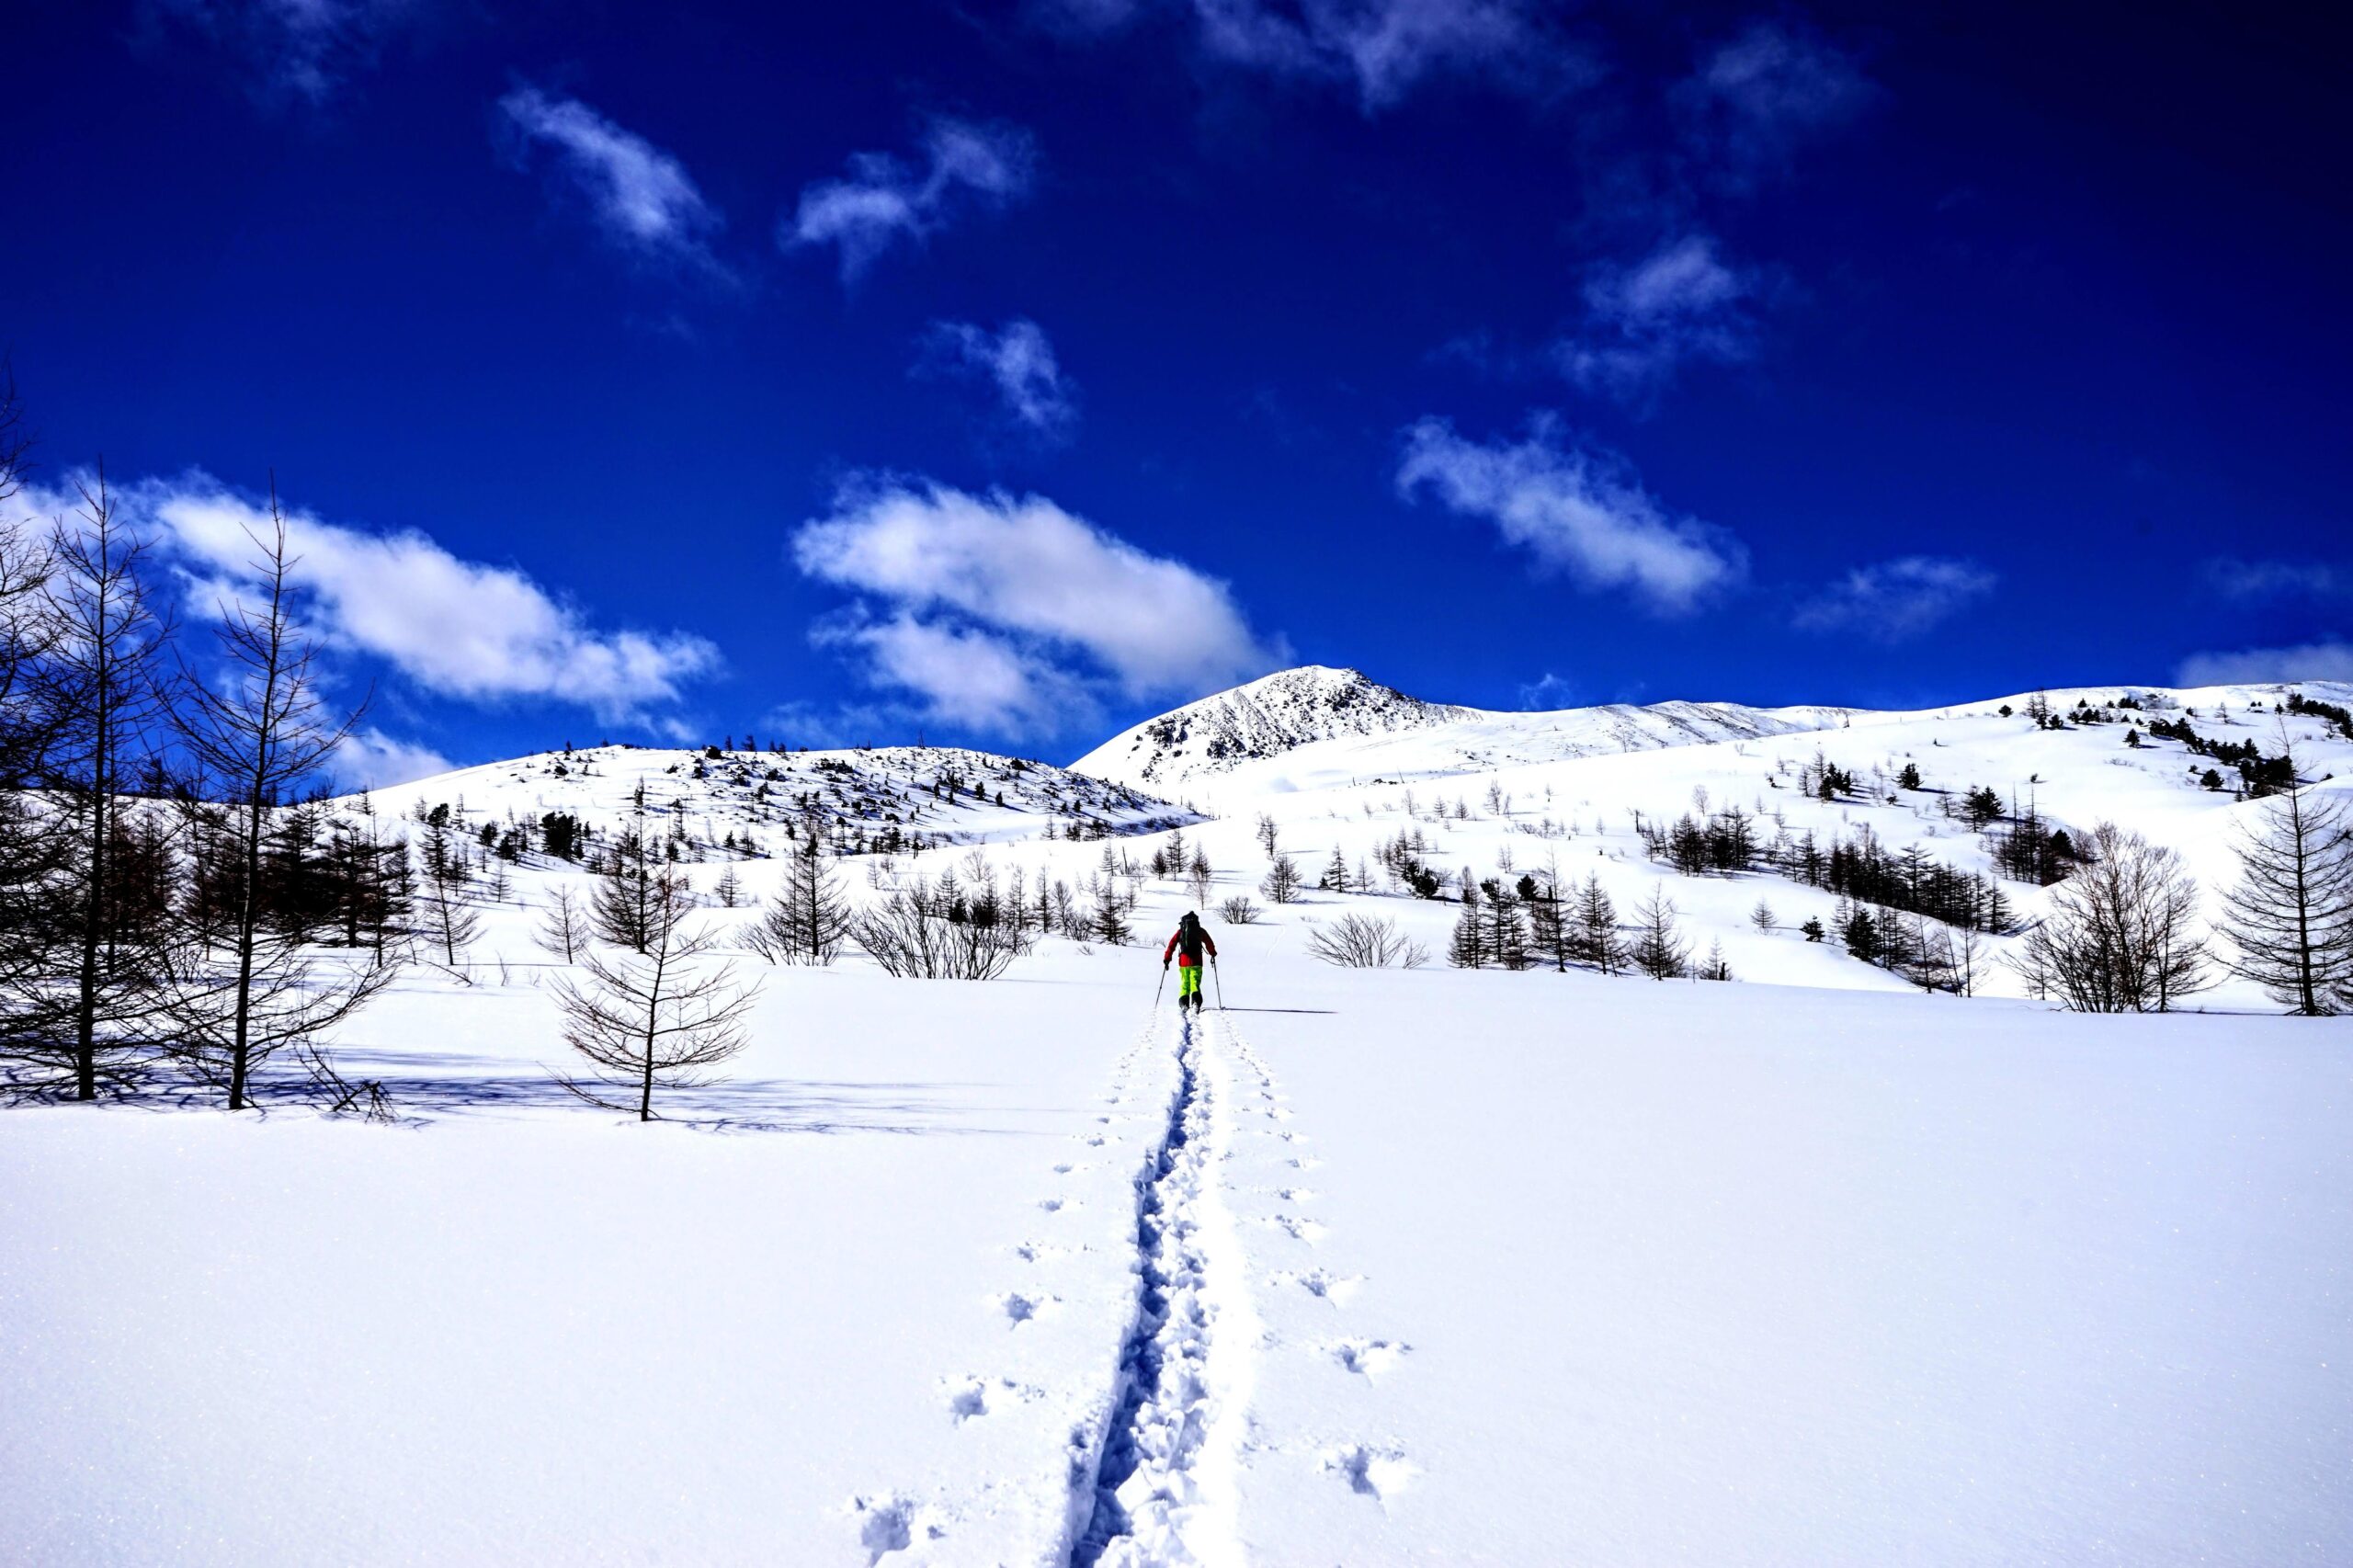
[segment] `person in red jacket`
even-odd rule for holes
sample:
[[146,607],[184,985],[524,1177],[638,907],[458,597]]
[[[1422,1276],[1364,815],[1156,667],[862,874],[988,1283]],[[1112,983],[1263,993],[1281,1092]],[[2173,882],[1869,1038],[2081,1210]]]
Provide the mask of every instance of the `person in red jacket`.
[[1213,960],[1217,950],[1195,913],[1188,911],[1164,949],[1164,972],[1173,957],[1177,965],[1180,982],[1179,1010],[1189,1005],[1197,1012],[1202,1007],[1201,983],[1203,954]]

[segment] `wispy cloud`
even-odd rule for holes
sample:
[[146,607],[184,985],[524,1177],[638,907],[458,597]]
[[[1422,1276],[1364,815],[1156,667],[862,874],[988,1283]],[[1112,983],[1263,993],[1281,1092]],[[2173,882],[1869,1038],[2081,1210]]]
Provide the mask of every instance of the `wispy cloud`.
[[312,105],[325,103],[352,74],[371,65],[386,37],[434,8],[434,0],[139,0],[138,23],[152,42],[165,46],[189,36],[243,56],[257,73],[255,85],[264,99],[297,99]]
[[704,198],[678,159],[574,98],[555,97],[528,84],[512,89],[498,101],[504,122],[514,137],[518,166],[536,145],[551,150],[560,176],[582,200],[600,231],[618,246],[642,257],[687,262],[709,270],[718,267],[707,244],[722,224],[722,214]]
[[1882,642],[1901,642],[1921,634],[1992,592],[1999,579],[1994,572],[1969,561],[1915,555],[1856,568],[1799,607],[1793,620],[1800,629],[1823,631],[1852,631]]
[[[426,691],[471,701],[536,699],[577,705],[610,722],[646,720],[680,699],[688,684],[720,668],[717,648],[690,633],[600,630],[520,570],[460,559],[420,530],[377,533],[325,521],[296,509],[288,516],[300,614],[329,646],[376,657]],[[192,610],[204,615],[244,594],[256,552],[253,539],[268,522],[264,508],[199,472],[177,481],[146,481],[128,492],[135,515],[147,521],[185,580]]]
[[1430,493],[1453,512],[1487,518],[1508,543],[1527,550],[1541,567],[1564,571],[1586,589],[1628,591],[1654,611],[1688,613],[1744,579],[1747,555],[1738,540],[1718,528],[1667,513],[1640,484],[1622,458],[1599,448],[1569,444],[1555,418],[1539,415],[1525,440],[1480,443],[1461,437],[1446,420],[1427,418],[1403,432],[1404,453],[1396,475],[1397,489],[1408,500]]
[[363,728],[349,734],[330,761],[336,781],[348,790],[372,790],[413,781],[451,770],[452,763],[429,746],[400,740],[373,728]]
[[1111,687],[1129,697],[1192,692],[1270,666],[1279,654],[1253,633],[1226,585],[1177,561],[1154,556],[1039,496],[976,495],[936,484],[870,479],[844,492],[833,515],[803,524],[790,541],[793,560],[803,574],[861,596],[847,611],[818,627],[820,644],[857,651],[870,680],[916,695],[931,718],[1014,734],[1051,734],[1093,718],[1097,692]]
[[1446,75],[1485,80],[1515,91],[1542,94],[1577,85],[1594,75],[1592,62],[1551,22],[1557,9],[1532,0],[1306,0],[1295,5],[1256,0],[1032,0],[1031,15],[1056,30],[1083,36],[1115,30],[1153,14],[1189,15],[1198,50],[1213,62],[1274,74],[1348,83],[1367,115],[1392,107],[1427,79]]
[[2353,643],[2334,638],[2293,646],[2196,653],[2184,660],[2176,677],[2177,685],[2188,687],[2231,684],[2269,684],[2309,679],[2353,683]]
[[919,244],[945,227],[963,207],[1001,208],[1027,196],[1034,181],[1037,158],[1033,139],[1019,128],[941,118],[931,121],[923,136],[922,168],[886,152],[862,152],[850,156],[847,176],[813,183],[801,191],[795,210],[779,228],[779,242],[787,249],[831,244],[838,248],[843,281],[852,281],[901,240]]
[[1583,290],[1584,320],[1579,329],[1555,346],[1555,359],[1563,373],[1582,388],[1639,404],[1652,401],[1685,361],[1737,362],[1754,354],[1755,327],[1746,307],[1759,291],[1756,276],[1725,264],[1712,235],[1688,233],[1665,241],[1633,265],[1604,264],[1591,270]]
[[1549,711],[1567,708],[1574,699],[1575,690],[1572,683],[1549,671],[1534,681],[1520,684],[1518,694],[1520,709],[1530,711]]
[[976,378],[993,386],[1006,419],[1028,437],[1051,445],[1070,439],[1078,419],[1075,386],[1062,369],[1049,336],[1033,320],[1014,319],[994,333],[974,324],[937,322],[926,335],[917,372]]
[[1796,20],[1761,20],[1709,51],[1673,94],[1689,152],[1705,165],[1715,183],[1739,188],[1767,175],[1783,173],[1797,147],[1857,118],[1880,94],[1851,56]]
[[2227,597],[2247,601],[2299,597],[2325,598],[2353,593],[2353,572],[2318,562],[2245,560],[2225,557],[2206,561],[2201,572],[2211,588]]

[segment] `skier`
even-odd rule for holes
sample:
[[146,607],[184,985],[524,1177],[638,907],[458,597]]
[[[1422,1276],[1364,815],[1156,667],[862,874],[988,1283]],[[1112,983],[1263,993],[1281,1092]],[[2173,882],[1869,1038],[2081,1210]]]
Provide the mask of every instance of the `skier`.
[[1173,956],[1178,967],[1180,1011],[1189,1004],[1196,1012],[1202,1007],[1201,983],[1203,954],[1214,960],[1217,949],[1194,912],[1186,913],[1164,949],[1163,962],[1165,973]]

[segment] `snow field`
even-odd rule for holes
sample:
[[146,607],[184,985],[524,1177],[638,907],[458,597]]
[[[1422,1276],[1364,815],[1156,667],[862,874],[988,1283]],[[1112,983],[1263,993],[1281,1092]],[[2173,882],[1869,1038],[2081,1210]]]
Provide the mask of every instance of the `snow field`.
[[1297,1117],[1240,1142],[1231,1177],[1266,1334],[1243,1483],[1243,1537],[1252,1561],[1663,1563],[2331,1563],[2353,1552],[2353,1062],[2345,1030],[2274,1018],[2086,1018],[2004,1003],[1552,977],[1499,991],[1499,975],[1297,971],[1280,979],[1280,1014],[1245,1015]]
[[[741,966],[764,984],[748,1051],[712,1083],[657,1100],[672,1125],[620,1125],[553,1085],[566,1060],[531,923],[571,870],[525,866],[459,971],[415,966],[333,1043],[347,1073],[384,1081],[406,1125],[176,1113],[167,1105],[13,1111],[0,1131],[0,1557],[33,1562],[776,1561],[886,1568],[972,1563],[2333,1563],[2353,1560],[2353,1023],[2247,1016],[2263,999],[2229,983],[2172,1017],[2075,1017],[2015,1000],[1927,996],[1794,928],[1836,901],[1775,877],[1680,879],[1644,858],[1631,818],[1734,803],[1981,869],[1984,844],[1935,810],[1936,790],[2017,789],[2071,827],[2110,817],[2181,849],[2212,893],[2250,806],[2189,787],[2179,746],[2124,749],[2119,726],[2045,733],[1974,707],[1947,714],[1856,716],[1854,727],[1542,760],[1541,740],[1484,715],[1477,758],[1439,729],[1316,744],[1234,771],[1253,792],[1184,834],[1217,868],[1207,906],[1223,969],[1189,1030],[1153,991],[1158,944],[1192,896],[1176,881],[1142,880],[1135,948],[1052,939],[993,985],[892,982],[854,953],[828,971]],[[1261,810],[1307,875],[1417,827],[1438,869],[1597,870],[1625,919],[1653,887],[1674,897],[1697,955],[1719,939],[1742,986],[1439,967],[1454,903],[1322,891],[1235,927],[1214,912],[1262,875]],[[1037,840],[1061,784],[1043,774],[940,812],[1000,875],[1086,882],[1107,846]],[[630,768],[675,784],[661,754],[630,753],[585,778],[504,764],[411,790],[488,815],[618,812]],[[1425,971],[1338,971],[1307,956],[1314,926],[1350,911],[1394,919],[1434,954]],[[1932,791],[1825,804],[1785,786],[1814,749],[1859,773],[1917,762]],[[845,868],[852,894],[968,863],[962,846]],[[767,819],[725,778],[688,802],[695,840]],[[688,860],[690,880],[773,896],[781,861]],[[2353,748],[2304,727],[2311,770],[2353,773]],[[915,792],[895,752],[849,789]],[[794,757],[796,788],[843,778]],[[1109,844],[1142,863],[1165,835]]]
[[0,1559],[34,1562],[1062,1562],[1083,1448],[1108,1418],[1109,1376],[1133,1301],[1131,1187],[1156,1065],[1136,1059],[1138,1103],[1108,1104],[1103,1023],[1143,1011],[1135,986],[1077,973],[1054,985],[919,986],[849,969],[771,972],[745,1057],[692,1103],[734,1131],[620,1124],[552,1089],[540,1064],[558,1061],[551,1006],[540,991],[416,973],[359,1021],[353,1050],[424,1122],[388,1130],[278,1111],[263,1119],[62,1108],[11,1113],[0,1146],[0,1374],[10,1392],[0,1428]]

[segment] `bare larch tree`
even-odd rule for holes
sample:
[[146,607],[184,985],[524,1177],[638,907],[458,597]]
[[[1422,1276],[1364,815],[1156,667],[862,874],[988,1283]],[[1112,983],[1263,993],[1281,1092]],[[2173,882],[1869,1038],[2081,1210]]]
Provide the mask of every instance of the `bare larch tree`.
[[579,893],[567,883],[559,883],[553,890],[534,934],[539,946],[568,965],[574,963],[587,946],[590,926]]
[[849,933],[852,918],[847,901],[839,890],[837,874],[826,864],[817,834],[813,830],[797,842],[791,854],[786,888],[746,934],[749,944],[769,961],[822,965],[833,962]]
[[613,957],[591,951],[584,960],[585,982],[562,977],[553,986],[567,1044],[588,1062],[597,1083],[560,1078],[565,1087],[590,1103],[652,1120],[655,1089],[692,1086],[710,1069],[737,1054],[745,1043],[745,1021],[758,988],[738,984],[729,965],[709,966],[701,962],[719,943],[715,934],[686,929],[690,900],[680,880],[665,872],[650,879],[643,949]]
[[220,848],[233,859],[233,904],[217,941],[187,935],[170,944],[169,980],[176,1050],[199,1075],[223,1087],[232,1111],[249,1104],[255,1067],[290,1046],[318,1072],[325,1071],[315,1037],[369,1000],[391,978],[391,967],[375,963],[328,980],[266,918],[263,856],[274,817],[317,778],[359,714],[333,717],[323,701],[313,668],[315,648],[295,625],[290,603],[289,529],[272,490],[268,531],[252,538],[256,553],[240,596],[218,605],[217,644],[223,669],[217,682],[184,671],[175,725],[203,796],[221,808]]
[[2236,846],[2242,874],[2228,896],[2226,935],[2234,951],[2226,967],[2262,986],[2271,997],[2300,1016],[2325,1016],[2353,1004],[2353,822],[2342,797],[2320,796],[2298,780],[2258,808],[2257,823],[2243,833]]
[[162,659],[169,630],[144,596],[139,572],[148,543],[122,525],[101,468],[78,486],[80,507],[54,528],[44,607],[49,624],[42,663],[45,707],[56,722],[41,775],[47,810],[57,814],[59,865],[51,887],[64,941],[56,960],[71,980],[61,997],[71,1017],[59,1021],[77,1099],[96,1098],[104,1054],[136,1054],[148,1036],[157,997],[151,932],[127,930],[116,916],[117,858],[129,839],[131,788],[152,759],[151,740],[167,705]]

